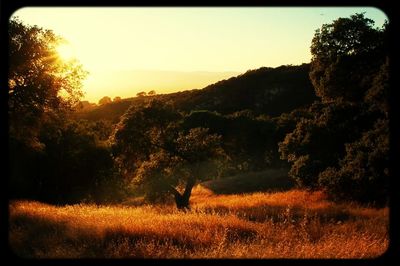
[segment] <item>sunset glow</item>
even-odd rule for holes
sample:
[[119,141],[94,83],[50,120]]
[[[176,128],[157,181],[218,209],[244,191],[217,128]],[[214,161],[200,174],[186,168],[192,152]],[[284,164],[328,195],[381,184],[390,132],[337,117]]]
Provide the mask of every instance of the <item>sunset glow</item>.
[[76,55],[75,56],[74,48],[69,44],[64,43],[64,44],[59,45],[56,50],[57,50],[57,52],[62,59],[67,60],[73,59]]
[[[105,95],[127,97],[135,96],[137,92],[151,89],[161,93],[197,88],[201,89],[207,85],[263,66],[274,67],[282,65],[308,63],[311,58],[309,47],[314,33],[321,25],[339,17],[344,17],[356,13],[366,12],[366,16],[375,20],[377,26],[381,26],[387,17],[379,9],[367,7],[349,8],[194,8],[49,8],[27,7],[18,10],[13,14],[26,23],[52,30],[70,43],[70,47],[60,47],[59,52],[63,58],[76,57],[90,74],[84,85],[85,99],[96,102]],[[137,73],[145,71],[147,75],[137,77]],[[172,72],[179,74],[176,78],[168,76]],[[210,73],[209,78],[205,78],[204,72]]]

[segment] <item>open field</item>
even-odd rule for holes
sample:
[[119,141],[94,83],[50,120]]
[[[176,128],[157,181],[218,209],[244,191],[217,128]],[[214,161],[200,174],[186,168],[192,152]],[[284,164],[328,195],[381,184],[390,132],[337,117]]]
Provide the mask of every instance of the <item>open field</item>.
[[9,241],[12,250],[21,257],[50,258],[85,258],[89,257],[104,258],[371,258],[383,254],[388,246],[388,208],[378,209],[361,207],[352,203],[339,205],[327,201],[323,193],[292,190],[286,192],[227,195],[217,195],[204,187],[197,186],[191,199],[192,210],[186,213],[178,211],[172,206],[137,206],[123,205],[101,206],[86,204],[59,206],[54,206],[32,201],[12,201],[9,205],[10,216]]

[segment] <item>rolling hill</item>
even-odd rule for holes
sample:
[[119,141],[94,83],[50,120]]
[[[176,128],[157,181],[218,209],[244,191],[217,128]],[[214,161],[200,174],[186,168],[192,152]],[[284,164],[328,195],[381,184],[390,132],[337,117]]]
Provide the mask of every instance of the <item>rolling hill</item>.
[[309,79],[309,64],[303,64],[298,66],[287,65],[274,68],[264,67],[254,70],[250,70],[245,73],[229,79],[220,81],[204,88],[173,93],[129,98],[96,107],[90,110],[77,112],[79,118],[91,120],[97,120],[102,119],[109,120],[115,123],[124,112],[128,109],[131,104],[141,105],[153,98],[170,102],[181,111],[203,110],[216,111],[222,114],[227,114],[243,110],[250,110],[257,114],[265,114],[271,116],[278,116],[282,113],[289,112],[299,107],[307,105],[314,101],[316,98],[313,87]]

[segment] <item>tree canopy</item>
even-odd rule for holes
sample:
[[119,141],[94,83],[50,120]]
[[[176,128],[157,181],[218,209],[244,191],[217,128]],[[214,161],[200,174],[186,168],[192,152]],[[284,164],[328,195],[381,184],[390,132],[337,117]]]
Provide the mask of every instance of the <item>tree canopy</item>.
[[147,198],[154,201],[162,199],[168,194],[173,195],[178,208],[188,208],[191,191],[197,180],[209,179],[218,174],[218,159],[224,160],[224,153],[221,147],[221,139],[219,135],[209,133],[208,129],[199,127],[186,130],[182,129],[181,122],[183,116],[167,104],[154,100],[143,107],[132,106],[127,112],[117,127],[112,139],[114,156],[125,175],[146,188],[146,194]]
[[331,23],[322,25],[321,29],[316,30],[315,34],[312,40],[311,49],[312,57],[311,64],[310,77],[317,95],[324,101],[342,100],[351,101],[362,101],[365,93],[368,89],[377,70],[384,61],[387,48],[385,39],[387,34],[387,23],[381,28],[374,28],[374,21],[368,18],[364,17],[364,14],[356,14],[346,18],[339,18]]
[[76,60],[65,61],[57,54],[57,47],[66,41],[49,30],[47,30],[34,26],[24,25],[18,18],[10,20],[8,29],[9,39],[9,70],[8,83],[10,135],[15,138],[22,141],[31,146],[40,146],[37,136],[42,121],[47,118],[60,114],[78,103],[79,98],[82,96],[82,81],[85,77],[87,73]]
[[389,89],[389,64],[387,46],[387,23],[380,29],[374,27],[374,23],[371,19],[365,18],[363,14],[356,14],[348,18],[340,18],[329,24],[324,24],[321,29],[316,31],[311,46],[312,59],[310,72],[310,76],[317,95],[321,101],[313,104],[297,123],[292,132],[288,134],[279,145],[281,158],[288,160],[292,165],[289,173],[301,187],[325,189],[333,199],[347,199],[365,202],[386,203],[388,198],[389,148],[389,107],[388,103]]
[[[58,203],[65,202],[74,202],[90,198],[101,201],[105,199],[115,199],[120,188],[113,161],[105,141],[108,136],[107,126],[99,122],[93,124],[83,120],[79,121],[73,119],[72,115],[73,108],[77,106],[82,95],[82,82],[87,73],[76,59],[67,60],[62,58],[57,52],[57,47],[67,41],[50,31],[34,26],[25,25],[18,19],[11,19],[9,23],[9,74],[8,78],[9,130],[9,162],[10,178],[9,187],[10,197],[29,198]],[[114,196],[109,197],[112,192]]]

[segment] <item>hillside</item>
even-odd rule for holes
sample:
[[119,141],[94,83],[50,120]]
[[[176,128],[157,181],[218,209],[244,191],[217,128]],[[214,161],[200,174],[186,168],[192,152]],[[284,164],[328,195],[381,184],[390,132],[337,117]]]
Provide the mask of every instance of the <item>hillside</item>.
[[276,116],[312,102],[315,98],[314,90],[308,76],[309,68],[309,64],[305,64],[298,66],[282,66],[275,68],[262,67],[256,70],[251,70],[241,75],[209,85],[201,90],[193,91],[189,94],[179,93],[171,94],[168,98],[174,101],[177,107],[183,110],[203,110],[216,111],[223,114],[227,114],[246,109],[248,109],[258,114],[264,114]]
[[235,77],[212,84],[202,89],[152,96],[127,98],[121,101],[100,106],[92,110],[79,113],[78,116],[85,119],[94,120],[104,119],[116,122],[131,104],[142,104],[151,98],[155,98],[173,103],[175,107],[183,111],[200,110],[216,111],[223,114],[227,114],[246,109],[250,110],[257,114],[266,114],[272,116],[277,116],[284,112],[288,112],[302,106],[309,104],[315,100],[314,90],[308,76],[309,70],[309,64],[303,64],[299,66],[282,66],[275,68],[264,67],[254,70],[250,70],[245,73]]

